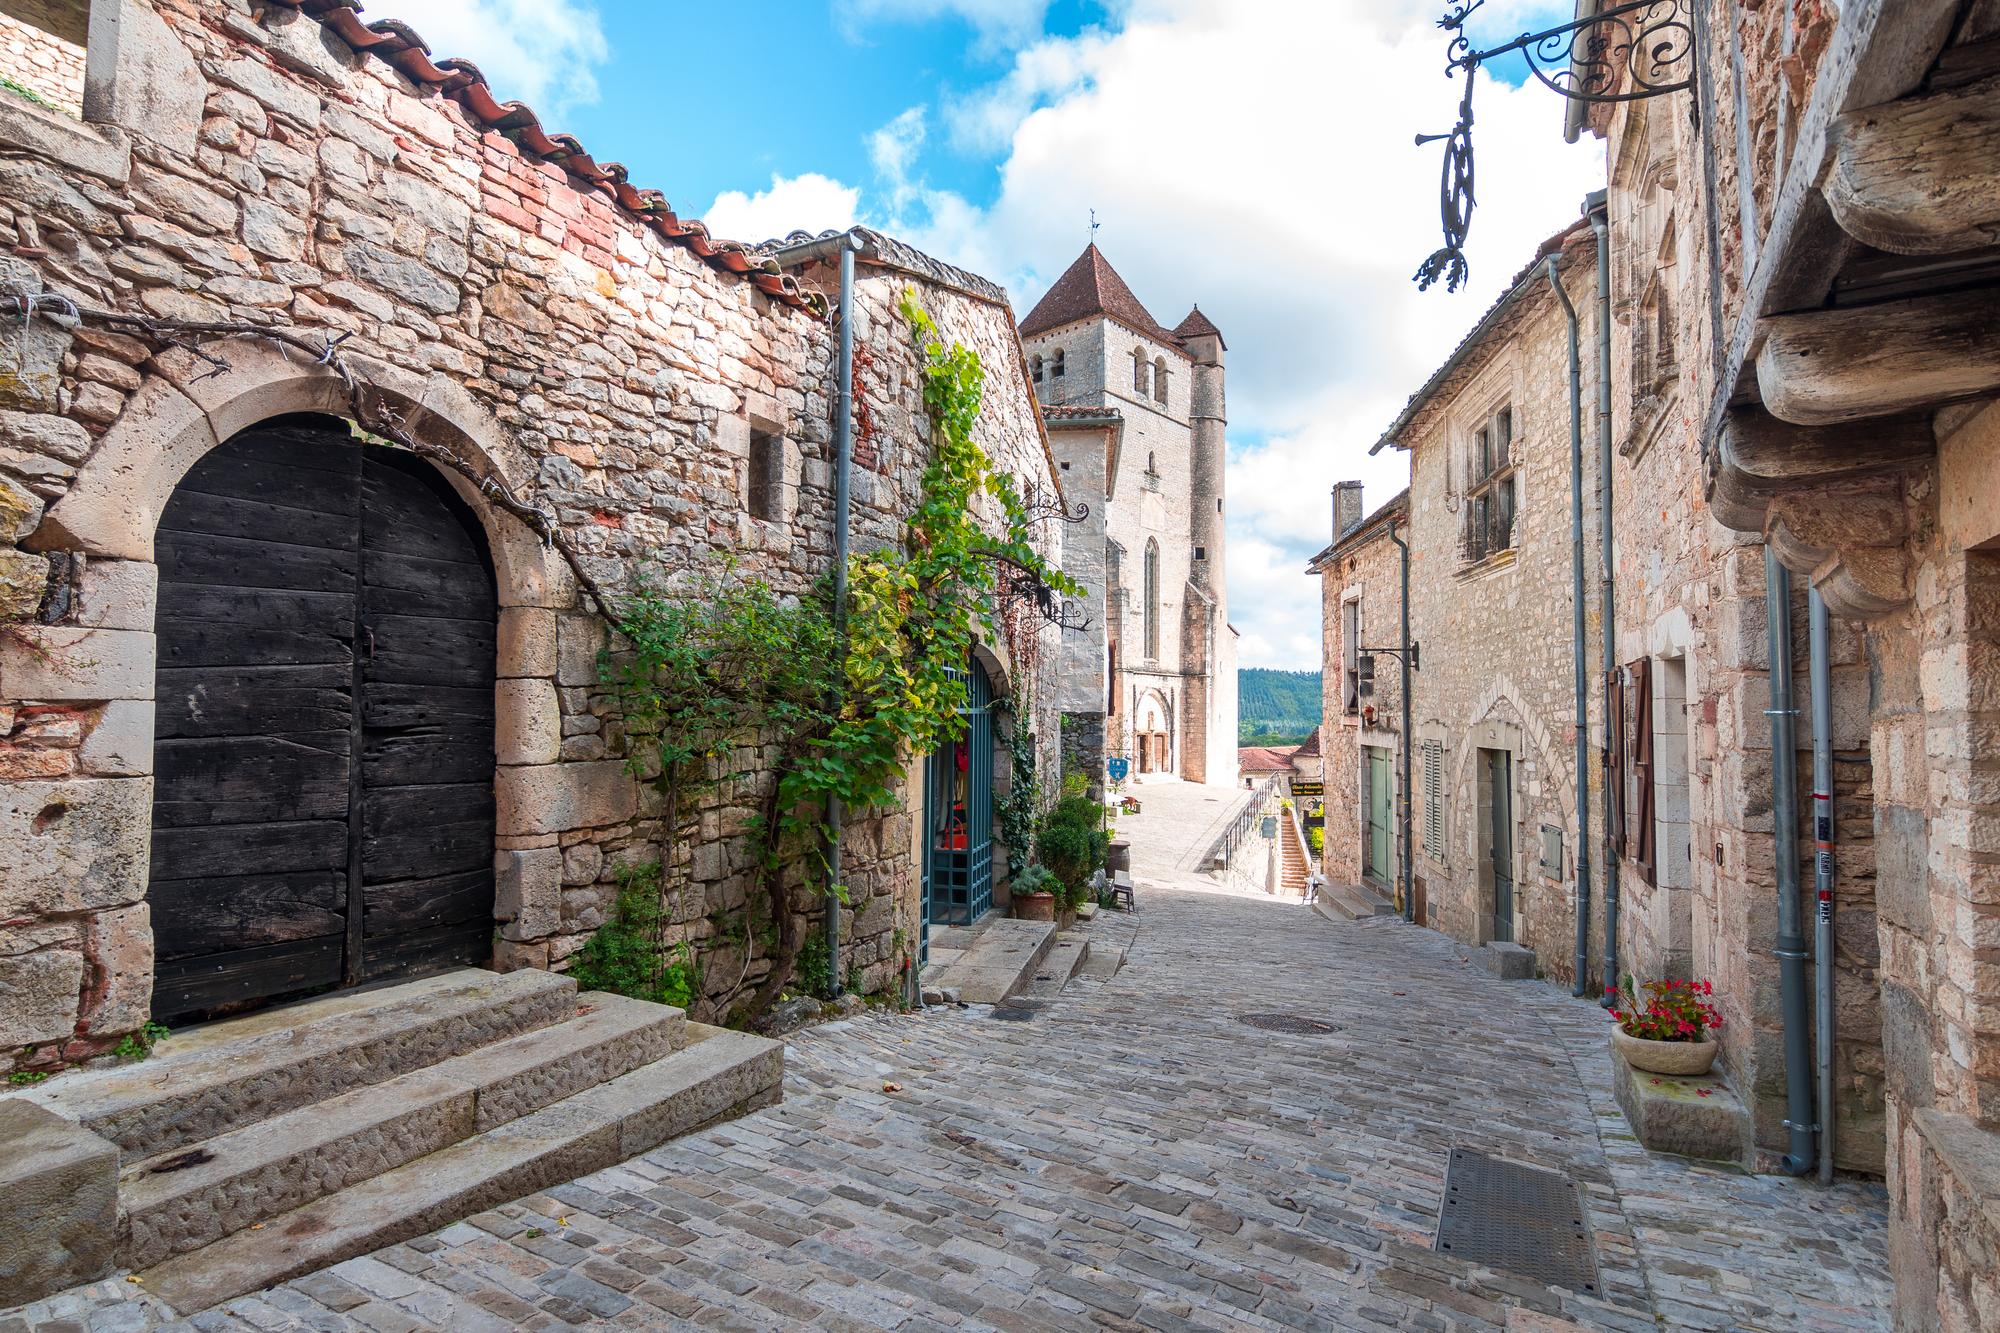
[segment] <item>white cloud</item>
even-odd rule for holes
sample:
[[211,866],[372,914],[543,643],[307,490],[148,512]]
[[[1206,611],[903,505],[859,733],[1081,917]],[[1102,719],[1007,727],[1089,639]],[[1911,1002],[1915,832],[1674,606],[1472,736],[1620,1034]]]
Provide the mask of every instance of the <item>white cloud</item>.
[[523,100],[544,116],[559,115],[568,107],[596,102],[600,96],[593,71],[610,57],[595,0],[422,0],[421,4],[400,0],[398,16],[411,23],[439,58],[459,57],[476,64],[503,100]]
[[860,190],[815,172],[786,178],[773,174],[770,187],[752,195],[742,191],[723,191],[702,217],[713,235],[755,243],[765,239],[781,237],[796,229],[814,232],[845,228],[855,224]]
[[[1135,0],[1122,31],[1036,44],[994,88],[945,110],[956,140],[1004,143],[1000,195],[986,210],[923,187],[906,154],[889,223],[910,242],[1008,284],[1023,312],[1078,252],[1089,208],[1105,223],[1097,241],[1157,317],[1171,325],[1197,300],[1228,338],[1231,423],[1231,611],[1247,665],[1316,667],[1319,615],[1316,586],[1302,566],[1329,538],[1330,486],[1347,477],[1367,481],[1370,509],[1405,484],[1403,456],[1366,450],[1544,237],[1577,218],[1584,193],[1603,184],[1601,151],[1562,143],[1560,102],[1550,93],[1484,81],[1476,94],[1479,204],[1468,249],[1474,272],[1470,291],[1418,293],[1409,277],[1438,241],[1439,145],[1415,148],[1412,135],[1449,129],[1463,85],[1443,78],[1444,42],[1431,0]],[[1513,0],[1502,17],[1531,11],[1540,0]]]

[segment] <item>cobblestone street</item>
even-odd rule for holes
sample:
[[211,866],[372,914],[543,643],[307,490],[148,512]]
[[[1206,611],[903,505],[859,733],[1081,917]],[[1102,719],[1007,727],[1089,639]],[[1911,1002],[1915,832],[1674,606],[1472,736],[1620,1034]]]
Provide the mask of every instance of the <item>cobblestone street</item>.
[[[611,1327],[1067,1329],[1071,1328],[1562,1329],[1836,1329],[1885,1327],[1884,1192],[1874,1185],[1814,1186],[1687,1165],[1638,1150],[1610,1098],[1604,1020],[1595,1006],[1539,983],[1502,984],[1470,966],[1452,942],[1390,919],[1335,925],[1306,908],[1216,891],[1200,878],[1158,870],[1140,876],[1140,930],[1127,967],[1111,982],[1083,982],[1024,1021],[999,1021],[987,1009],[862,1016],[795,1037],[785,1102],[596,1175],[191,1320],[192,1328],[439,1329]],[[1570,1171],[1585,1189],[1601,1273],[1602,1299],[1551,1289],[1432,1252],[1447,1154],[1457,1144]],[[154,1323],[145,1295],[115,1280],[31,1311],[41,1328],[138,1329]],[[1178,860],[1206,829],[1185,804],[1206,796],[1147,790],[1148,814],[1120,831],[1161,830],[1143,865]],[[1267,1033],[1238,1020],[1252,1011],[1314,1017],[1336,1030],[1312,1037]]]

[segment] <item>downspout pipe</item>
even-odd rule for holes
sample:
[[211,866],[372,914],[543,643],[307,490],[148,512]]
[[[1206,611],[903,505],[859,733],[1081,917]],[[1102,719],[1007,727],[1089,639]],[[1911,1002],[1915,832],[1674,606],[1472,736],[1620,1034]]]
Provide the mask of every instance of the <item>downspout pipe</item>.
[[1414,848],[1412,842],[1413,713],[1413,669],[1410,630],[1410,547],[1392,520],[1388,530],[1389,539],[1400,549],[1401,608],[1400,612],[1403,775],[1400,794],[1401,854],[1400,858],[1402,913],[1406,922],[1415,922],[1413,887]]
[[1773,792],[1773,831],[1777,885],[1777,926],[1774,952],[1779,962],[1787,1107],[1788,1151],[1781,1167],[1792,1176],[1809,1174],[1815,1168],[1815,1130],[1807,1022],[1806,948],[1801,929],[1796,772],[1796,711],[1793,686],[1789,571],[1781,564],[1773,547],[1765,546],[1770,706],[1768,710]]
[[[854,336],[852,320],[856,254],[865,243],[861,236],[852,230],[775,251],[773,256],[782,268],[838,259],[839,280],[837,307],[837,400],[835,412],[833,605],[836,639],[843,647],[846,643],[854,414],[853,407]],[[841,945],[842,832],[845,812],[838,796],[828,798],[826,806],[828,885],[824,900],[824,931],[830,970],[829,998],[840,998],[844,988]]]
[[1597,311],[1598,487],[1598,516],[1600,567],[1601,662],[1605,744],[1600,751],[1604,821],[1603,877],[1605,901],[1603,1005],[1608,1008],[1616,1001],[1611,989],[1619,985],[1620,861],[1615,820],[1617,794],[1612,790],[1609,746],[1613,675],[1617,668],[1614,581],[1611,342],[1611,292],[1607,194],[1598,190],[1587,197],[1586,205],[1596,250]]
[[1588,683],[1584,580],[1582,428],[1582,400],[1578,313],[1561,282],[1557,256],[1546,259],[1546,276],[1565,313],[1568,325],[1568,367],[1571,416],[1571,518],[1575,767],[1577,794],[1575,944],[1573,996],[1580,998],[1589,993],[1588,962],[1591,869],[1588,785],[1589,766]]
[[1833,771],[1828,610],[1816,586],[1809,591],[1809,666],[1813,736],[1813,819],[1816,891],[1815,912],[1815,1024],[1818,1100],[1820,1115],[1818,1162],[1820,1184],[1831,1184],[1834,1170],[1834,1006],[1835,960],[1833,935],[1834,877]]

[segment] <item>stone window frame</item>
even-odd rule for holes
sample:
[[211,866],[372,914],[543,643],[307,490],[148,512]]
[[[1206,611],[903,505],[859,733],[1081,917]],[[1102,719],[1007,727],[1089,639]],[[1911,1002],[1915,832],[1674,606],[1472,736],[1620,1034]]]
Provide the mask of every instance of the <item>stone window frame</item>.
[[1169,381],[1170,369],[1164,356],[1157,356],[1153,363],[1153,399],[1162,408],[1169,406]]
[[[717,422],[716,443],[735,459],[739,481],[738,535],[740,543],[748,549],[782,550],[790,547],[798,514],[800,490],[803,478],[803,453],[797,441],[784,425],[784,413],[776,399],[763,393],[745,392],[741,411],[722,416]],[[762,488],[755,485],[755,472],[760,466],[769,470]],[[753,508],[753,499],[761,488],[767,499]],[[767,449],[776,456],[759,457]]]
[[1346,725],[1359,726],[1361,713],[1360,694],[1359,649],[1362,626],[1362,584],[1356,583],[1343,590],[1340,597],[1342,716]]
[[1143,634],[1142,643],[1147,663],[1156,663],[1159,659],[1160,631],[1160,547],[1157,538],[1149,537],[1143,554],[1142,595]]
[[1031,356],[1031,374],[1032,382],[1037,385],[1044,383],[1044,358],[1039,352]]
[[1141,403],[1145,402],[1149,396],[1149,386],[1151,363],[1147,358],[1144,345],[1135,345],[1130,353],[1134,362],[1133,373],[1133,390]]
[[1065,350],[1061,347],[1056,347],[1050,354],[1049,371],[1050,379],[1062,378],[1066,375],[1065,356]]
[[[0,89],[0,148],[48,158],[60,164],[120,186],[129,179],[131,156],[128,128],[143,132],[146,126],[123,124],[140,110],[126,103],[142,100],[120,96],[126,82],[120,76],[141,58],[130,49],[139,43],[126,39],[125,10],[134,0],[88,0],[88,29],[84,52],[84,93],[81,119],[37,104],[17,94]],[[146,17],[158,23],[158,18],[146,10]]]
[[[1527,510],[1527,469],[1523,463],[1525,394],[1517,357],[1509,355],[1460,395],[1447,422],[1449,504],[1457,519],[1457,573],[1464,577],[1510,568],[1522,545],[1522,519]],[[1474,500],[1504,480],[1512,491],[1512,516],[1508,544],[1474,557],[1465,534],[1472,517]],[[1474,454],[1480,429],[1489,428],[1503,410],[1511,416],[1510,452],[1505,470],[1496,468],[1474,483]]]

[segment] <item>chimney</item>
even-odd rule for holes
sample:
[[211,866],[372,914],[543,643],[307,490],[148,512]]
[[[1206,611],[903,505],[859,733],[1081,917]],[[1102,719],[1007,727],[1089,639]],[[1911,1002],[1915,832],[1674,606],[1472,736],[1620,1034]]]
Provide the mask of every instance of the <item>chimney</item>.
[[1337,542],[1358,525],[1363,517],[1363,482],[1350,480],[1336,483],[1333,489],[1333,540]]

